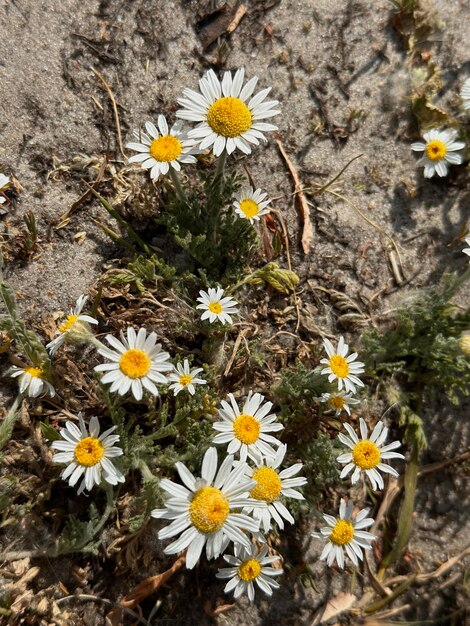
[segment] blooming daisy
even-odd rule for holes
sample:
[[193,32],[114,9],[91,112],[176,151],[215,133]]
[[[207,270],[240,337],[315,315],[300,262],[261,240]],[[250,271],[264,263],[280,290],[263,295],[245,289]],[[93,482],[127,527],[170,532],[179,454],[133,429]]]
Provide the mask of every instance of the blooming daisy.
[[454,153],[465,148],[465,142],[459,141],[455,141],[458,135],[458,131],[453,129],[445,130],[433,129],[423,134],[424,142],[416,142],[411,145],[411,150],[419,152],[424,152],[423,156],[416,162],[418,166],[424,165],[424,178],[432,178],[436,172],[438,176],[442,177],[448,175],[448,164],[461,164],[463,160],[463,155]]
[[28,397],[33,398],[46,395],[55,396],[55,391],[53,386],[44,377],[45,371],[40,367],[31,366],[27,367],[18,367],[14,366],[11,368],[12,374],[11,373],[12,378],[18,378],[18,383],[20,387],[20,393],[25,393]]
[[336,458],[341,463],[346,465],[339,476],[343,478],[348,475],[350,471],[354,469],[351,479],[352,484],[358,482],[362,470],[368,477],[374,490],[383,489],[384,485],[383,479],[378,470],[398,477],[398,472],[381,461],[397,458],[404,459],[404,455],[392,451],[401,446],[399,440],[382,447],[388,434],[388,428],[384,426],[383,422],[379,421],[373,430],[369,440],[367,437],[368,431],[365,421],[360,417],[360,425],[361,441],[357,436],[353,428],[348,423],[343,424],[350,436],[349,437],[341,433],[337,436],[341,442],[352,450]]
[[111,384],[110,393],[117,392],[120,396],[125,395],[130,389],[136,401],[142,400],[144,388],[155,396],[160,395],[155,383],[167,384],[169,379],[161,372],[168,372],[174,368],[169,361],[170,357],[169,353],[162,351],[162,345],[156,343],[157,336],[155,332],[148,334],[145,328],[140,328],[137,334],[133,327],[127,327],[127,337],[120,331],[121,341],[111,335],[107,335],[105,339],[115,350],[103,346],[97,350],[100,354],[112,362],[98,365],[94,369],[99,372],[106,372],[101,379],[102,384]]
[[2,193],[4,189],[10,182],[10,178],[6,176],[2,173],[0,173],[0,204],[2,204],[6,202],[6,198],[2,195]]
[[88,432],[82,417],[79,417],[79,428],[71,421],[66,421],[65,428],[60,429],[60,434],[63,440],[53,442],[50,448],[61,451],[53,456],[53,462],[69,464],[63,471],[61,476],[72,488],[83,475],[83,479],[79,488],[78,494],[82,493],[84,489],[91,490],[94,485],[99,485],[102,478],[111,485],[124,482],[124,476],[113,464],[110,459],[122,455],[124,450],[114,445],[120,439],[119,435],[112,434],[116,426],[111,427],[100,435],[100,426],[98,418],[94,416],[90,420]]
[[55,391],[51,383],[44,379],[45,372],[41,367],[30,366],[22,368],[13,366],[11,376],[15,378],[18,377],[19,389],[20,393],[25,393],[28,397],[35,398],[44,395],[50,395],[52,398],[55,394]]
[[203,368],[196,368],[191,370],[187,359],[185,359],[184,364],[178,363],[171,374],[168,375],[168,380],[174,383],[170,385],[169,389],[173,389],[175,397],[182,389],[187,389],[191,395],[195,395],[195,385],[204,385],[208,383],[205,380],[197,377],[197,374],[203,371]]
[[337,392],[335,393],[323,393],[320,399],[320,401],[327,404],[330,409],[334,410],[337,417],[344,409],[351,416],[350,406],[356,405],[360,404],[360,400],[353,398],[352,394],[348,394],[341,392]]
[[280,585],[272,578],[282,575],[283,571],[281,568],[266,567],[279,560],[279,556],[267,556],[268,551],[268,547],[264,546],[258,553],[256,546],[252,545],[249,551],[243,547],[235,550],[235,555],[223,555],[224,560],[232,567],[219,569],[216,577],[220,579],[230,579],[224,589],[225,593],[234,592],[234,598],[238,599],[242,594],[247,593],[250,602],[253,603],[255,594],[254,582],[267,595],[271,596],[273,589],[278,589]]
[[70,310],[70,314],[66,317],[66,321],[60,325],[57,332],[60,334],[45,346],[49,349],[51,356],[63,343],[70,342],[77,342],[86,341],[92,334],[89,324],[98,324],[98,321],[90,316],[80,314],[88,298],[82,294],[77,300],[74,308]]
[[196,306],[196,309],[200,309],[204,311],[201,317],[201,320],[209,319],[209,322],[212,323],[217,320],[225,325],[225,323],[232,324],[232,319],[231,314],[238,313],[237,302],[230,297],[223,297],[224,293],[224,289],[220,288],[209,288],[208,292],[201,290],[197,301],[201,303]]
[[175,171],[180,171],[181,167],[180,163],[195,163],[196,159],[194,155],[200,153],[198,149],[194,148],[194,141],[188,139],[187,133],[183,128],[183,122],[177,121],[170,130],[164,116],[159,114],[157,124],[159,129],[151,122],[145,122],[146,133],[134,129],[134,137],[139,141],[127,143],[126,147],[139,153],[128,158],[129,163],[137,163],[144,169],[150,169],[150,177],[155,180],[161,175],[167,174],[171,166]]
[[356,385],[363,387],[364,383],[356,375],[364,372],[364,364],[361,362],[354,362],[359,354],[353,353],[347,356],[349,347],[344,341],[344,339],[341,335],[336,351],[329,339],[324,338],[324,347],[328,355],[328,359],[324,358],[319,362],[328,366],[319,372],[323,375],[328,374],[328,379],[330,383],[337,379],[339,391],[344,387],[346,392],[356,393]]
[[261,189],[256,189],[255,192],[251,186],[242,190],[238,193],[234,202],[235,212],[243,219],[248,219],[252,225],[255,220],[259,220],[261,216],[269,213],[269,209],[266,208],[271,201],[270,199],[266,200],[267,194],[262,192]]
[[363,509],[352,519],[353,504],[350,500],[346,506],[345,500],[341,499],[339,511],[339,518],[324,514],[323,516],[328,526],[321,528],[320,533],[312,533],[312,537],[319,539],[328,538],[328,542],[321,553],[320,560],[327,559],[328,566],[332,566],[336,558],[336,560],[340,568],[344,568],[344,549],[354,565],[358,566],[358,559],[363,559],[362,549],[371,549],[370,542],[376,539],[373,534],[363,530],[371,526],[375,521],[371,518],[367,518],[370,509]]
[[470,109],[470,78],[469,78],[464,81],[460,94],[463,101],[463,105],[464,109]]
[[286,507],[280,500],[280,496],[300,500],[304,499],[303,495],[293,487],[304,486],[308,480],[304,477],[292,478],[304,467],[300,462],[278,472],[287,451],[287,444],[281,444],[274,456],[267,456],[262,460],[256,462],[257,468],[247,468],[247,477],[256,481],[256,485],[251,489],[250,495],[257,503],[265,503],[263,507],[254,506],[245,507],[244,512],[252,513],[255,518],[259,520],[261,529],[267,532],[271,529],[271,518],[273,518],[281,529],[285,528],[283,519],[293,524],[295,520]]
[[220,433],[213,438],[213,443],[220,444],[229,444],[227,450],[228,454],[239,453],[241,462],[245,462],[248,456],[254,460],[258,460],[264,455],[275,456],[276,452],[270,444],[280,446],[281,442],[268,433],[282,430],[284,426],[278,422],[275,414],[269,414],[272,407],[272,402],[264,402],[264,395],[250,391],[241,411],[232,393],[227,394],[231,404],[225,401],[221,402],[222,408],[218,411],[222,421],[213,423],[213,428]]
[[175,554],[187,548],[186,567],[191,570],[196,564],[205,545],[208,559],[217,558],[226,548],[230,540],[249,549],[251,545],[250,538],[242,531],[257,532],[259,528],[258,521],[238,511],[252,502],[248,497],[249,490],[256,484],[244,477],[245,466],[233,467],[233,456],[227,456],[217,472],[217,450],[211,446],[206,452],[202,463],[201,478],[195,478],[183,463],[177,461],[176,468],[185,487],[167,479],[161,479],[159,486],[170,495],[163,509],[154,509],[151,513],[152,517],[173,520],[167,527],[158,532],[159,539],[167,539],[182,533],[178,539],[165,548],[165,554]]
[[274,108],[280,103],[276,100],[264,101],[272,88],[264,89],[252,97],[258,78],[253,76],[243,87],[244,69],[238,69],[233,78],[230,72],[226,72],[221,83],[212,69],[199,80],[200,93],[189,89],[183,89],[184,98],[178,99],[178,103],[186,108],[178,110],[175,116],[198,123],[197,127],[189,132],[189,137],[197,141],[201,150],[211,147],[215,156],[219,156],[225,149],[229,155],[237,148],[246,154],[251,152],[251,144],[259,145],[259,139],[266,140],[262,132],[277,130],[276,126],[260,121],[274,116],[281,112]]
[[469,247],[462,250],[463,253],[469,256],[470,256],[470,237],[466,237],[464,241]]

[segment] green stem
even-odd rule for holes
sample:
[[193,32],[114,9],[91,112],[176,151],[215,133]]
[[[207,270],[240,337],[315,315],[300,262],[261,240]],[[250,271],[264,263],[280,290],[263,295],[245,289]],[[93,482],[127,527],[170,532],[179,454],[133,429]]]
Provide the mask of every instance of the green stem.
[[170,166],[169,173],[171,179],[175,189],[175,192],[181,202],[188,204],[188,201],[185,193],[180,181],[178,174],[176,170]]
[[215,174],[214,181],[219,179],[219,191],[221,190],[223,182],[225,167],[227,159],[227,151],[224,149],[222,153],[219,157]]

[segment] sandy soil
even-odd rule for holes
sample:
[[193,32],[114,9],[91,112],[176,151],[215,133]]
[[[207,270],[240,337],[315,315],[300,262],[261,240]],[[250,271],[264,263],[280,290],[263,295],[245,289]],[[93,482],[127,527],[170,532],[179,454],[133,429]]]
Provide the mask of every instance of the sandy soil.
[[[304,256],[299,245],[302,228],[292,195],[292,182],[273,139],[248,158],[234,158],[237,167],[247,166],[257,185],[267,189],[287,221],[294,268],[301,278],[302,299],[315,310],[315,323],[327,332],[361,333],[361,320],[347,322],[331,301],[321,300],[312,286],[332,288],[350,297],[366,320],[379,318],[421,287],[436,283],[445,271],[465,268],[460,246],[449,247],[469,217],[470,185],[466,168],[455,167],[447,179],[425,181],[409,147],[419,131],[409,112],[409,66],[401,40],[391,27],[389,1],[285,0],[264,11],[263,3],[247,2],[248,12],[228,41],[230,51],[220,69],[246,68],[249,75],[258,75],[262,86],[272,85],[274,97],[281,101],[280,138],[307,187],[329,180],[356,155],[363,155],[349,167],[336,189],[351,200],[380,230],[370,225],[352,208],[331,194],[318,194],[310,207],[315,236],[310,254]],[[124,140],[133,129],[163,111],[172,117],[183,86],[195,87],[202,72],[217,60],[217,48],[203,50],[195,28],[195,16],[203,3],[132,0],[123,1],[17,0],[5,3],[0,13],[0,131],[0,164],[23,188],[10,205],[1,230],[18,223],[28,209],[35,213],[40,235],[40,250],[30,262],[12,258],[4,273],[17,292],[22,313],[28,321],[68,307],[97,280],[106,262],[121,253],[91,220],[110,221],[96,202],[85,201],[59,231],[51,228],[84,192],[83,170],[64,174],[54,168],[61,164],[108,154],[118,168],[124,161],[118,149],[112,109],[108,97],[90,68],[101,71],[116,96]],[[427,572],[460,550],[470,534],[464,476],[450,468],[437,477],[427,477],[420,486],[415,527],[409,548]],[[293,574],[272,602],[262,602],[248,612],[245,603],[218,618],[221,624],[311,624],[315,610],[340,590],[349,591],[349,581],[314,564],[318,592],[302,588]],[[458,93],[462,80],[470,75],[468,49],[470,6],[466,0],[432,3],[442,26],[431,47],[442,72],[443,86],[438,99],[458,119],[463,120]],[[424,462],[432,462],[464,452],[469,446],[468,405],[460,411],[438,407],[429,420],[430,449]],[[404,598],[410,606],[400,617],[411,619],[438,618],[463,601],[458,585]],[[390,236],[399,246],[404,282],[398,286],[389,262]],[[319,546],[305,543],[305,555],[291,555],[294,559],[319,557]],[[197,608],[197,620],[183,623],[213,623]],[[84,624],[102,623],[87,609]]]

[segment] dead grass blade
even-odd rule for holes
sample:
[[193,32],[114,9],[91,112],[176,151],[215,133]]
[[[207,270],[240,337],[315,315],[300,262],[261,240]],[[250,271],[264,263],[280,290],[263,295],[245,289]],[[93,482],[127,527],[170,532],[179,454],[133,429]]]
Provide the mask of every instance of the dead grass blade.
[[310,626],[319,626],[325,623],[332,618],[338,616],[346,611],[349,611],[354,605],[357,599],[355,595],[348,593],[341,593],[336,596],[327,602],[327,604],[319,609],[315,614]]
[[100,73],[95,68],[91,68],[92,71],[97,77],[100,81],[107,92],[111,102],[113,110],[114,115],[119,147],[122,156],[127,162],[127,156],[124,150],[122,140],[122,136],[120,124],[119,116],[117,108],[117,104],[113,93],[109,85]]

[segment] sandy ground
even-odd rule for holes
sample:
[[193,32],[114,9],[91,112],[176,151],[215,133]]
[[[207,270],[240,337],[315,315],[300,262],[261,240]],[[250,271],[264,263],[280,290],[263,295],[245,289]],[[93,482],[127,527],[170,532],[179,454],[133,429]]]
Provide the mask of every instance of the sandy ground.
[[[273,96],[281,101],[283,115],[278,118],[279,136],[307,187],[330,179],[355,156],[360,155],[343,176],[338,191],[349,198],[381,231],[369,225],[353,208],[330,194],[318,195],[311,207],[315,241],[307,257],[300,252],[300,222],[292,197],[292,182],[273,140],[246,158],[236,157],[236,167],[247,166],[257,185],[267,189],[288,224],[294,267],[302,281],[303,299],[317,309],[315,321],[324,331],[337,332],[339,311],[321,301],[311,289],[312,284],[330,287],[350,296],[363,312],[376,319],[421,287],[434,284],[445,271],[463,270],[465,263],[460,246],[449,247],[469,216],[470,185],[465,167],[455,167],[447,179],[425,181],[409,147],[418,132],[408,110],[409,68],[401,41],[390,25],[389,1],[285,0],[266,12],[255,2],[247,2],[248,12],[229,40],[230,51],[222,69],[246,68],[248,75],[259,75],[261,86],[273,85]],[[10,262],[4,273],[17,292],[25,319],[67,308],[98,279],[105,261],[121,253],[90,219],[108,219],[96,202],[85,202],[60,231],[49,228],[85,191],[79,175],[50,175],[56,165],[108,153],[118,166],[124,161],[118,150],[110,100],[90,68],[97,68],[109,83],[118,103],[123,136],[162,111],[172,117],[183,86],[196,87],[199,76],[217,58],[215,49],[204,52],[195,30],[195,14],[202,3],[137,0],[120,2],[19,0],[4,2],[0,14],[0,132],[0,165],[24,187],[10,206],[3,224],[17,224],[26,210],[34,211],[40,234],[40,251],[30,263]],[[415,528],[410,545],[426,572],[457,552],[470,534],[463,480],[450,469],[437,479],[426,478],[418,497]],[[438,97],[457,119],[463,120],[458,93],[463,79],[470,75],[468,49],[470,6],[466,0],[434,1],[433,5],[443,26],[433,42],[433,53],[442,73],[443,87]],[[262,603],[245,614],[246,605],[219,618],[223,624],[310,624],[314,610],[341,587],[347,591],[349,582],[316,566],[318,593],[290,583],[270,605]],[[430,449],[425,462],[433,462],[468,449],[470,434],[465,414],[446,409],[429,416]],[[439,618],[454,587],[427,597],[413,598],[414,606],[402,615],[412,619]],[[396,283],[388,258],[391,236],[399,247],[405,284],[401,289]],[[319,547],[311,544],[305,554],[313,559],[319,555]],[[361,327],[342,325],[339,330],[356,333]]]

